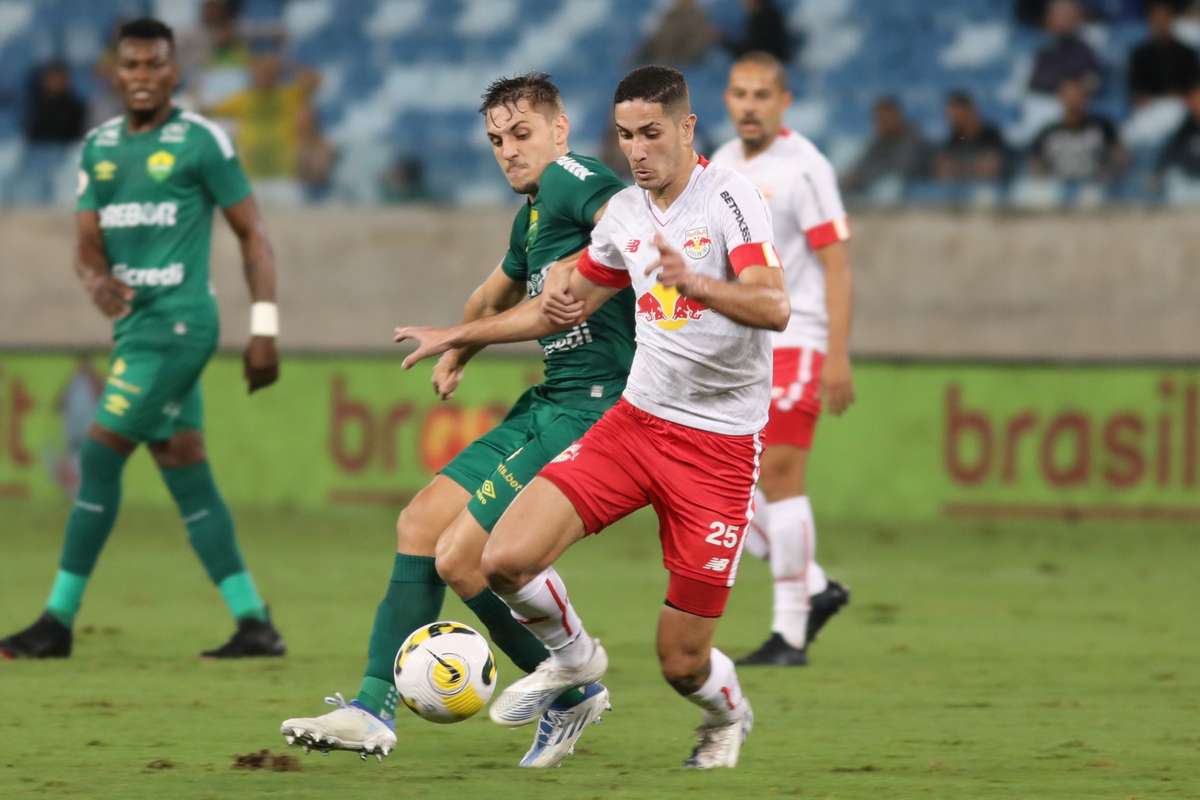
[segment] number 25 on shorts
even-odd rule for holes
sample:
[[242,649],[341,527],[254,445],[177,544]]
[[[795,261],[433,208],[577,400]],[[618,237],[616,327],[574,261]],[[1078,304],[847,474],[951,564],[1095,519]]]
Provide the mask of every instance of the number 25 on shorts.
[[733,548],[737,546],[741,529],[741,526],[735,525],[728,525],[720,521],[715,521],[709,525],[710,534],[705,539],[706,543],[727,548]]

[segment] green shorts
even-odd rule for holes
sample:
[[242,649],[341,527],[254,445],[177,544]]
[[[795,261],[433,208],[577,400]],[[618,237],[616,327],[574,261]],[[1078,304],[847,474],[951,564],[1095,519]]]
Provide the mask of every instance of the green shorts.
[[467,509],[484,530],[490,532],[521,489],[550,461],[586,432],[603,414],[602,410],[577,410],[550,403],[542,397],[541,387],[533,387],[521,396],[501,423],[465,448],[442,470],[443,474],[473,494]]
[[128,341],[117,343],[112,354],[109,375],[95,415],[95,423],[135,442],[142,443],[164,441],[183,429],[203,430],[203,415],[200,376],[216,348],[169,343]]

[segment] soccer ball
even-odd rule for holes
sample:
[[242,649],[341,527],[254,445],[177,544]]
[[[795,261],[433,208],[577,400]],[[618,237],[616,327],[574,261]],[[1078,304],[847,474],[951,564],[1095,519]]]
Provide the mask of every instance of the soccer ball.
[[446,724],[462,721],[472,716],[485,706],[493,694],[498,675],[494,656],[486,639],[467,625],[451,621],[439,621],[417,629],[408,636],[397,653],[394,666],[394,682],[403,703],[417,715],[431,722]]

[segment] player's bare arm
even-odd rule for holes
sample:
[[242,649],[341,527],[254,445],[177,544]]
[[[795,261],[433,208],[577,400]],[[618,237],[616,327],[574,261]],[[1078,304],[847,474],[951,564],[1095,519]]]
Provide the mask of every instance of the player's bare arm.
[[[509,277],[504,271],[501,265],[497,265],[484,281],[471,293],[464,307],[463,322],[470,322],[481,318],[498,314],[518,304],[525,296],[524,284]],[[483,349],[483,345],[471,347],[457,348],[446,351],[435,365],[431,379],[434,390],[441,401],[449,399],[461,381],[466,363]]]
[[251,337],[244,354],[244,374],[250,393],[275,383],[279,373],[279,359],[276,343],[278,328],[276,305],[276,271],[274,254],[265,230],[265,224],[253,196],[249,197],[223,210],[226,219],[238,240],[242,255],[244,274],[252,302]]
[[[417,349],[405,358],[402,365],[406,370],[423,360],[454,348],[534,340],[570,328],[573,324],[556,324],[544,313],[542,297],[522,303],[503,313],[447,328],[423,326],[405,326],[395,328],[394,341],[398,343],[411,339],[417,342]],[[583,305],[583,320],[616,294],[617,289],[596,285],[576,271],[571,271],[567,291]]]
[[659,269],[658,282],[668,288],[676,288],[682,295],[695,299],[737,323],[751,327],[781,331],[786,328],[790,315],[790,302],[785,288],[782,271],[775,267],[753,266],[742,270],[737,281],[726,281],[700,275],[688,268],[681,253],[670,247],[658,233],[654,242],[660,253],[659,259],[646,268],[645,274],[649,275]]
[[817,251],[817,256],[823,266],[825,275],[825,301],[829,327],[828,350],[821,372],[822,399],[833,415],[840,415],[852,404],[855,398],[849,350],[849,339],[852,315],[853,295],[853,281],[847,245],[843,242],[836,242]]
[[75,267],[78,277],[94,303],[107,318],[120,319],[130,314],[134,290],[111,275],[108,261],[104,248],[97,211],[86,210],[76,213],[77,233],[77,255]]

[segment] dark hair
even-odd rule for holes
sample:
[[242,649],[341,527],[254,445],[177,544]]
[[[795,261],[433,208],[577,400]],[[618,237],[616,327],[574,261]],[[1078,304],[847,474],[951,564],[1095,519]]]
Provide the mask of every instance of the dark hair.
[[667,110],[673,110],[682,104],[685,108],[690,106],[688,88],[683,74],[674,68],[657,65],[640,66],[633,70],[622,79],[615,90],[613,101],[614,105],[633,100],[643,100],[650,103],[659,103]]
[[529,103],[533,108],[549,109],[556,113],[561,113],[563,109],[560,92],[547,73],[541,72],[530,72],[520,75],[496,79],[489,84],[483,94],[479,112],[484,113],[493,108],[509,105],[514,105],[523,100]]
[[774,70],[776,80],[781,89],[786,91],[788,87],[788,80],[786,67],[781,60],[771,53],[759,50],[752,50],[738,57],[734,62],[735,67],[742,64],[750,64]]
[[174,51],[175,44],[173,31],[168,25],[154,18],[139,18],[127,22],[121,25],[118,31],[117,42],[126,39],[155,40],[162,39],[167,41],[172,51]]
[[897,96],[890,94],[886,94],[878,97],[873,106],[875,110],[880,110],[886,108],[894,109],[898,111],[903,111],[902,106]]

